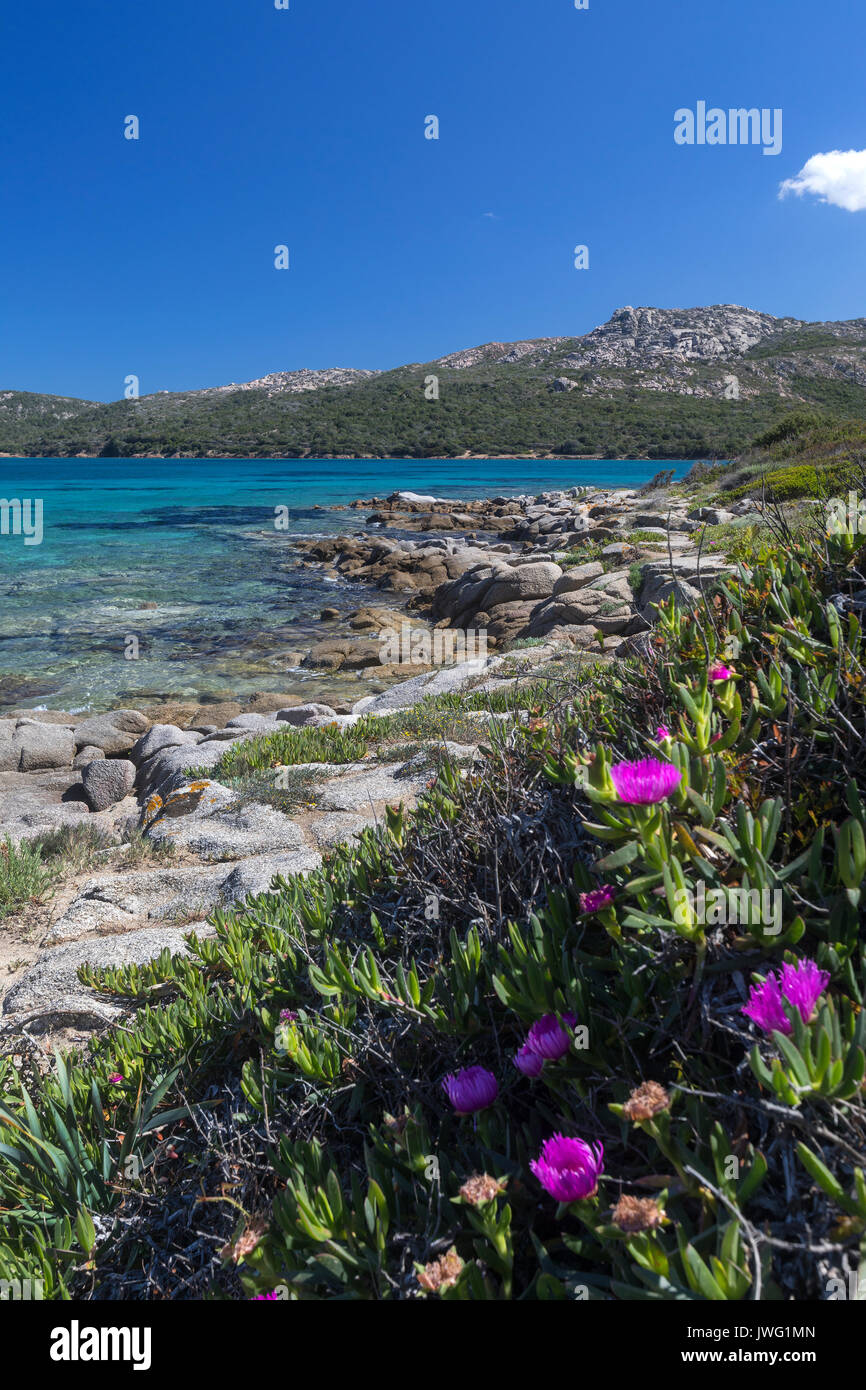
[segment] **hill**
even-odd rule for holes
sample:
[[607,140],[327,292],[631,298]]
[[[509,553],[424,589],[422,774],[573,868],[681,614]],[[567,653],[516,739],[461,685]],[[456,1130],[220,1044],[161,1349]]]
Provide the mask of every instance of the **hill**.
[[184,392],[165,392],[106,404],[18,391],[0,392],[0,452],[9,455],[313,457],[452,457],[464,455],[548,455],[572,457],[728,457],[740,451],[759,431],[772,427],[782,411],[797,407],[848,418],[866,417],[866,320],[809,323],[728,305],[682,310],[626,306],[587,335],[492,343],[382,372],[348,369],[280,371],[249,382]]

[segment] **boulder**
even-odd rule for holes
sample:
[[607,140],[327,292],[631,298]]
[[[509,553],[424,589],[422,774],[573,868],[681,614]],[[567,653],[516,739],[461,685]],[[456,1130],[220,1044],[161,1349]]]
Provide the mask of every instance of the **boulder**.
[[[208,770],[214,768],[225,753],[231,739],[225,740],[216,737],[207,739],[195,747],[172,747],[162,750],[141,766],[138,779],[140,792],[146,796],[157,793],[163,796],[182,780],[188,771],[200,768]],[[242,737],[241,731],[237,731],[238,737]]]
[[104,759],[90,761],[83,771],[83,784],[87,802],[93,811],[102,811],[122,800],[131,792],[135,784],[136,768],[134,762],[124,759]]
[[548,560],[509,567],[506,573],[495,580],[485,594],[485,606],[488,610],[500,604],[548,597],[563,573],[559,566]]
[[227,722],[226,731],[234,729],[243,730],[251,730],[257,732],[273,732],[276,725],[275,715],[267,715],[256,713],[244,713]]
[[97,760],[102,760],[106,757],[104,751],[100,748],[88,746],[81,749],[75,756],[72,766],[76,769],[83,769],[91,762]]
[[202,725],[215,725],[223,728],[229,720],[243,713],[243,706],[234,700],[201,704],[192,711],[185,726],[188,729],[194,729]]
[[20,771],[28,772],[54,768],[65,768],[71,765],[75,750],[75,744],[71,730],[58,725],[45,724],[23,719],[17,723],[11,742],[13,754],[17,751],[18,757],[17,766]]
[[294,726],[302,726],[310,723],[317,718],[336,719],[336,711],[330,706],[314,702],[300,704],[292,708],[277,710],[276,721],[284,722]]
[[171,724],[154,724],[130,749],[130,759],[137,767],[159,751],[169,747],[195,745],[203,736],[193,731],[183,730]]
[[658,615],[654,607],[674,596],[677,605],[692,610],[700,601],[700,590],[682,578],[674,577],[669,573],[644,571],[644,578],[637,607],[639,615],[649,622],[656,622]]
[[119,710],[93,717],[76,726],[74,733],[75,747],[95,746],[101,748],[107,756],[116,756],[129,751],[150,726],[150,721],[140,712],[133,710]]
[[304,666],[332,670],[360,670],[379,662],[382,644],[376,640],[344,638],[346,639],[326,639],[315,644],[304,660]]
[[247,702],[244,713],[274,714],[278,710],[303,703],[301,697],[289,693],[255,692]]
[[[734,520],[734,513],[723,508],[700,506],[687,513],[690,519],[705,522],[711,525],[724,524]],[[757,508],[757,503],[751,501],[748,510]]]
[[583,588],[594,580],[603,576],[605,572],[603,565],[597,562],[589,562],[567,569],[556,582],[553,588],[553,597],[576,591]]

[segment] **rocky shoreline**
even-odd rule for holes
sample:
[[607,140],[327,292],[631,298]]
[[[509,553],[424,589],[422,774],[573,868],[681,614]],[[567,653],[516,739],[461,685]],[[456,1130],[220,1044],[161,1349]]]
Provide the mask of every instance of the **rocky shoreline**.
[[[658,603],[673,593],[689,607],[730,568],[722,558],[701,555],[693,537],[703,520],[715,523],[756,509],[753,502],[738,502],[731,513],[688,506],[661,493],[575,489],[570,492],[459,502],[402,493],[352,504],[368,513],[365,533],[293,542],[295,562],[371,588],[386,600],[342,614],[336,606],[323,612],[322,621],[346,629],[314,644],[302,664],[335,677],[333,701],[310,702],[290,693],[261,693],[247,704],[175,705],[78,716],[49,711],[21,711],[0,721],[0,840],[12,846],[87,825],[100,840],[100,873],[71,874],[47,907],[2,920],[2,1033],[75,1042],[123,1013],[122,1003],[93,993],[77,978],[80,965],[147,961],[166,946],[182,952],[184,931],[210,932],[205,920],[214,910],[267,890],[274,876],[310,871],[333,845],[382,819],[389,804],[412,805],[430,779],[430,764],[407,747],[345,763],[317,763],[300,768],[311,784],[306,806],[291,813],[210,777],[228,749],[286,729],[355,728],[360,720],[414,708],[428,697],[454,692],[506,688],[573,657],[607,661],[638,649]],[[411,635],[484,633],[488,651],[472,659],[440,665],[421,640],[422,658],[383,663],[382,633],[404,625]],[[476,715],[477,737],[458,744],[439,739],[452,757],[470,763],[492,715]],[[349,702],[339,696],[340,676],[350,671],[370,680],[372,692]],[[131,845],[144,840],[151,856],[170,845],[172,859],[130,868]]]

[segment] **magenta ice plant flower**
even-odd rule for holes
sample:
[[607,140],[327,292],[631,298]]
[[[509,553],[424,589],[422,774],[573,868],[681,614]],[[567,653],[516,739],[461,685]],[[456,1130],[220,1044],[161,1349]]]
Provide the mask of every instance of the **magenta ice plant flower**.
[[778,979],[775,973],[770,973],[765,980],[756,985],[752,985],[748,1002],[742,1009],[742,1013],[749,1017],[765,1032],[779,1031],[787,1036],[793,1031],[791,1022],[784,1009],[783,998]]
[[108,1079],[110,1084],[115,1085],[121,1085],[125,1079],[121,1073],[115,1073],[110,1075]]
[[447,1076],[441,1084],[458,1115],[468,1115],[484,1109],[491,1105],[498,1095],[498,1083],[494,1074],[481,1066],[473,1066]]
[[682,773],[672,764],[652,758],[631,762],[622,762],[611,766],[610,776],[620,800],[628,804],[637,805],[655,804],[665,800],[681,781]]
[[819,969],[816,963],[810,960],[802,960],[795,966],[786,963],[781,966],[781,992],[791,1005],[797,1008],[804,1024],[808,1024],[813,1017],[818,999],[825,990],[830,981],[830,973]]
[[585,913],[596,913],[611,905],[615,901],[616,891],[612,885],[605,885],[600,888],[589,892],[579,894],[580,910]]
[[531,1170],[549,1195],[563,1204],[587,1199],[595,1194],[603,1167],[603,1146],[599,1144],[593,1146],[579,1138],[568,1138],[557,1132],[544,1143],[538,1158],[530,1163]]
[[276,1289],[269,1292],[253,1295],[250,1301],[278,1301],[278,1295]]
[[735,674],[731,668],[722,663],[720,663],[710,668],[708,675],[711,682],[721,682],[732,678]]
[[773,972],[761,984],[752,986],[748,1003],[742,1011],[767,1032],[775,1030],[789,1036],[793,1031],[791,1021],[784,1009],[784,1000],[797,1009],[804,1024],[812,1020],[817,1002],[831,980],[829,972],[821,971],[815,962],[803,959],[795,966],[783,964],[780,972]]
[[280,1013],[280,1020],[284,1022],[295,1022],[299,1016],[296,1011],[289,1009],[283,1009]]
[[660,742],[671,738],[672,736],[670,731],[666,725],[659,725],[656,731],[656,740]]
[[537,1077],[543,1069],[544,1059],[540,1054],[533,1050],[527,1041],[513,1058],[513,1063],[524,1076]]
[[[567,1053],[571,1044],[570,1035],[560,1023],[555,1014],[548,1014],[533,1024],[529,1031],[525,1046],[544,1060],[557,1060]],[[576,1026],[577,1020],[574,1014],[569,1013],[562,1016],[562,1022],[572,1029]]]

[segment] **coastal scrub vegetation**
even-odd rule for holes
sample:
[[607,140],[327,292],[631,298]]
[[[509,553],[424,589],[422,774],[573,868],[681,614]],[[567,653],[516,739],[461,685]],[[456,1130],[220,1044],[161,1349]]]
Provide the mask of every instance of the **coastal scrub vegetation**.
[[[11,391],[0,410],[0,449],[12,455],[133,457],[138,456],[455,458],[464,454],[620,458],[732,458],[748,447],[758,432],[771,432],[778,422],[779,382],[761,370],[738,401],[723,398],[716,369],[700,364],[687,395],[645,384],[644,373],[624,368],[600,370],[594,383],[579,372],[570,391],[551,392],[551,366],[482,363],[458,369],[437,363],[401,368],[347,386],[324,385],[314,392],[282,393],[260,388],[200,394],[166,393],[102,405]],[[783,365],[779,379],[803,404],[793,413],[819,420],[831,416],[850,421],[866,415],[866,390],[853,379],[836,379],[832,353],[823,368],[829,375],[790,374]],[[441,393],[433,408],[424,393],[430,371],[438,376]]]
[[[148,966],[80,969],[82,982],[129,1005],[125,1024],[31,1076],[0,1060],[0,1279],[41,1280],[47,1297],[308,1300],[768,1300],[843,1297],[866,1257],[866,1144],[863,889],[866,878],[866,737],[862,537],[781,526],[692,612],[666,603],[637,656],[532,687],[503,738],[489,740],[469,770],[444,760],[415,813],[390,809],[385,824],[332,851],[322,868],[213,916],[214,937],[188,935],[189,957],[164,952]],[[367,721],[346,732],[316,729],[283,750],[298,758],[324,737],[329,762],[366,746]],[[256,740],[228,753],[253,771],[274,757],[274,744]],[[416,719],[451,729],[460,714],[450,701]],[[416,712],[406,711],[389,730],[410,736]]]

